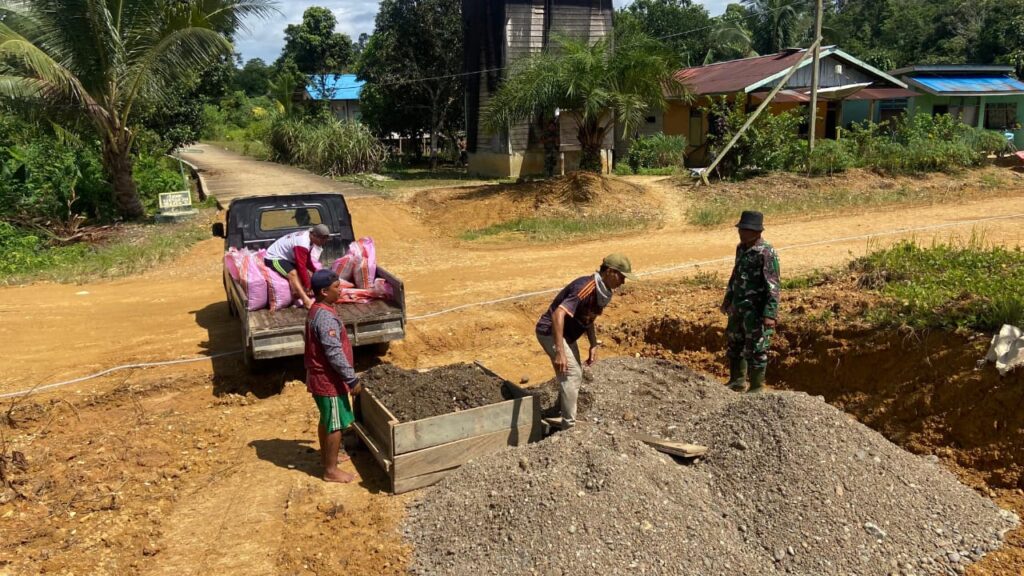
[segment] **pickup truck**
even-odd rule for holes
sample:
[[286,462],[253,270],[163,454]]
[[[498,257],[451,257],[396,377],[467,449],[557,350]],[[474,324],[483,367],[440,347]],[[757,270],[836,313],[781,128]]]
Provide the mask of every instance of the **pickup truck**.
[[[355,239],[350,213],[343,195],[334,193],[312,193],[308,194],[266,196],[235,199],[229,206],[225,222],[213,224],[213,236],[225,238],[225,252],[230,248],[256,250],[269,247],[273,242],[284,235],[322,223],[331,229],[330,240],[324,245],[321,260],[325,266],[345,253],[349,244]],[[241,320],[241,336],[246,366],[253,370],[263,360],[303,354],[306,311],[301,306],[279,310],[248,310],[246,294],[225,268],[223,282],[231,315]],[[406,318],[404,283],[378,265],[377,276],[390,284],[395,298],[390,301],[377,300],[364,304],[345,303],[335,306],[353,344],[378,354],[386,351],[388,342],[404,338]]]

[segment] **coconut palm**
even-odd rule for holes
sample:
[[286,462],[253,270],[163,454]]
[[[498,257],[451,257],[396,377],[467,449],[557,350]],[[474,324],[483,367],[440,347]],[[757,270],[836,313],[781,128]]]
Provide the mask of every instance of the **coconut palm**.
[[133,177],[133,145],[135,134],[130,127],[134,112],[141,103],[168,101],[179,85],[234,50],[226,33],[240,28],[245,18],[267,16],[275,10],[271,0],[0,0],[0,97],[25,99],[58,116],[83,119],[94,128],[102,146],[104,167],[110,179],[118,212],[127,219],[142,217],[143,209]]
[[756,30],[762,53],[773,53],[795,45],[802,35],[801,31],[803,27],[810,8],[809,2],[805,0],[741,0],[743,4],[757,20]]
[[581,148],[580,169],[601,171],[600,151],[607,134],[614,128],[616,119],[622,124],[625,134],[633,133],[642,123],[650,110],[666,108],[666,93],[682,94],[684,90],[672,74],[677,70],[673,57],[662,44],[640,33],[633,33],[616,39],[617,47],[613,50],[609,39],[602,39],[590,45],[585,41],[560,37],[554,38],[552,47],[522,60],[513,65],[507,77],[484,111],[482,120],[485,127],[495,133],[507,130],[515,123],[540,117],[551,118],[557,109],[571,116],[577,125],[577,138]]

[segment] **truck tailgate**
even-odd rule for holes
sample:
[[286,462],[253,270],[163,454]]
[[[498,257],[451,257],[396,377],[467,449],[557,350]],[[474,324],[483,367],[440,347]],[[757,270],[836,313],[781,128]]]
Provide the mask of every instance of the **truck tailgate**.
[[[291,307],[278,311],[262,310],[248,312],[248,320],[255,358],[271,358],[303,353],[303,336],[307,311],[300,307]],[[376,300],[365,304],[338,304],[336,309],[345,326],[353,345],[371,344],[389,341],[404,334],[403,314],[401,307],[394,303]]]

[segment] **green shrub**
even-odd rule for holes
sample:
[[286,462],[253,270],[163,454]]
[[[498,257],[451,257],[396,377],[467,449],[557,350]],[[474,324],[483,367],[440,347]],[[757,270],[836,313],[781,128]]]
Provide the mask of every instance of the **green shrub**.
[[332,117],[321,116],[305,119],[281,118],[272,125],[268,133],[266,142],[270,150],[272,160],[284,163],[299,165],[319,173],[334,177],[350,174],[378,171],[388,159],[388,151],[365,126],[357,122],[345,122]]
[[633,173],[638,173],[643,168],[671,168],[683,165],[687,145],[686,140],[683,136],[668,136],[661,133],[634,139],[630,145],[627,160],[627,164]]
[[[778,114],[764,113],[759,116],[747,131],[742,134],[736,143],[718,166],[717,170],[727,176],[740,174],[746,171],[787,170],[801,169],[805,163],[807,148],[806,142],[799,135],[799,129],[803,121],[802,114],[794,109]],[[709,148],[710,156],[715,157],[741,128],[750,115],[746,112],[746,97],[740,97],[730,103],[724,96],[713,100],[704,110],[709,114],[710,122]]]
[[843,172],[855,165],[855,158],[846,142],[825,139],[816,143],[815,149],[810,153],[808,169],[811,173],[817,175],[830,175]]

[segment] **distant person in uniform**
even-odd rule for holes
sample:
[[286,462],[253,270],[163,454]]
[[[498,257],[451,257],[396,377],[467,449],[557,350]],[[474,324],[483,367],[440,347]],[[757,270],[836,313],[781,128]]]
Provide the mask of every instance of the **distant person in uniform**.
[[357,477],[338,468],[343,430],[349,427],[355,420],[350,394],[357,395],[363,391],[354,370],[353,350],[344,326],[337,314],[334,307],[341,294],[341,287],[337,274],[327,268],[313,273],[311,280],[315,301],[309,310],[306,323],[304,359],[306,370],[307,390],[312,394],[319,413],[318,435],[323,469],[323,479],[330,482],[349,483]]
[[330,229],[325,224],[318,224],[310,229],[291,233],[280,238],[266,250],[265,265],[288,280],[294,298],[300,299],[307,309],[311,308],[314,302],[308,293],[311,288],[310,275],[315,271],[314,262],[319,261],[322,251],[322,247],[330,238]]
[[600,343],[597,338],[595,321],[611,300],[613,290],[623,285],[626,279],[634,279],[629,259],[620,254],[611,254],[603,260],[598,272],[578,278],[561,290],[537,323],[536,330],[538,341],[551,360],[559,386],[559,402],[563,427],[572,427],[576,422],[577,400],[583,377],[583,368],[577,340],[586,333],[589,343],[589,356],[585,365],[589,366],[597,361],[597,353]]
[[727,334],[730,369],[729,388],[740,393],[747,389],[746,380],[749,368],[749,393],[763,392],[771,338],[777,325],[781,285],[779,259],[773,247],[762,238],[763,226],[763,213],[754,211],[744,211],[737,225],[740,242],[736,249],[735,263],[721,309],[728,317]]

